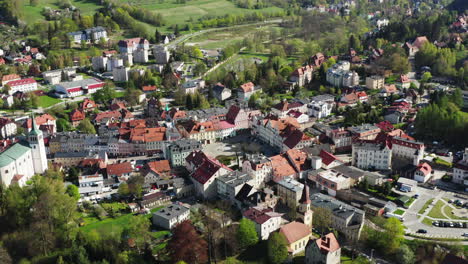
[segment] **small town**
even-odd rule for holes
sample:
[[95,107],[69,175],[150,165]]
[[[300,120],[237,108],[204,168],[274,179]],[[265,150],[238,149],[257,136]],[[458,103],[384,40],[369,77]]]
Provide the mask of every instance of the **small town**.
[[468,0],[285,0],[281,1],[213,0],[71,0],[56,2],[49,0],[0,0],[0,224],[0,264],[45,264],[207,264],[468,264]]

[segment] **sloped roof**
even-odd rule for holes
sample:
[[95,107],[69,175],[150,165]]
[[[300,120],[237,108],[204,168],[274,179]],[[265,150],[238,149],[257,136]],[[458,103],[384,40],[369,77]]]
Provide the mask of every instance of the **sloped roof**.
[[299,222],[294,221],[281,227],[280,232],[281,233],[285,236],[287,241],[288,241],[288,244],[291,244],[299,240],[311,235],[311,231],[309,227],[308,226],[304,224]]
[[341,248],[334,234],[332,233],[330,233],[317,239],[315,242],[317,246],[320,250],[322,253],[326,254],[330,252],[334,252]]

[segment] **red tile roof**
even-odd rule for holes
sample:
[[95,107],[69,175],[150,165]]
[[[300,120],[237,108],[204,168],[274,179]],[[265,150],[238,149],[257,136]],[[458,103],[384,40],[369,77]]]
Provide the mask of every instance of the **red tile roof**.
[[38,83],[32,78],[28,78],[24,79],[12,81],[9,81],[8,84],[11,88],[12,87],[22,85],[29,84]]
[[2,79],[2,83],[3,82],[19,79],[21,78],[21,76],[17,74],[9,74],[7,75],[3,75]]
[[253,207],[243,213],[243,216],[248,219],[260,225],[264,223],[270,219],[274,217],[281,217],[282,214],[276,213],[271,208]]
[[422,163],[418,165],[417,170],[421,171],[426,177],[428,175],[431,174],[432,170],[431,166],[427,163],[423,162],[425,163]]
[[247,82],[249,83],[242,84],[240,87],[241,91],[242,89],[244,93],[253,92],[254,90],[255,85],[251,82]]
[[130,162],[122,162],[124,163],[109,164],[107,167],[107,174],[110,175],[115,175],[119,177],[123,174],[131,173],[133,170],[132,166]]
[[192,175],[193,178],[197,181],[202,184],[204,184],[210,180],[221,168],[222,167],[215,163],[210,160],[205,160],[202,164],[202,165],[197,168]]
[[74,110],[70,113],[70,119],[72,122],[75,121],[80,121],[85,119],[85,113],[83,111],[76,109]]
[[144,92],[155,91],[156,91],[157,87],[155,86],[143,86],[142,89]]
[[330,153],[322,149],[319,155],[321,157],[322,161],[322,163],[328,166],[330,164],[336,160],[340,161],[337,157]]
[[149,169],[159,174],[167,173],[171,171],[171,168],[168,160],[162,160],[158,161],[148,162],[147,165]]
[[326,235],[314,241],[316,242],[317,246],[322,253],[326,254],[330,252],[334,252],[341,248],[334,234],[332,233],[330,233]]

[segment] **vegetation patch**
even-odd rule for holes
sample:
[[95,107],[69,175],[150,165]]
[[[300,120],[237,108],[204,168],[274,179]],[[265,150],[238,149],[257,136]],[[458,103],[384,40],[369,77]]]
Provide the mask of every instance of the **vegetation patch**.
[[41,107],[46,108],[54,105],[61,102],[61,100],[56,98],[51,97],[46,95],[42,96],[39,96],[38,99],[38,106]]
[[423,207],[419,210],[418,214],[423,214],[432,202],[433,202],[434,198],[431,198],[433,199],[429,199],[428,202],[427,200]]
[[439,200],[436,203],[429,213],[428,216],[433,218],[442,219],[447,219],[442,213],[441,211],[443,206],[445,205],[444,202],[443,202]]
[[395,210],[394,214],[396,215],[400,215],[400,216],[404,214],[405,212],[405,211],[401,209],[396,209],[398,210]]

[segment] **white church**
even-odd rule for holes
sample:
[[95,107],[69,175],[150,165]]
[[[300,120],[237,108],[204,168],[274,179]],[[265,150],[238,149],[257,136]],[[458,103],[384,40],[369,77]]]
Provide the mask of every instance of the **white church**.
[[33,127],[27,137],[27,141],[16,143],[0,154],[0,178],[2,183],[6,186],[16,183],[20,186],[26,185],[26,182],[31,179],[33,175],[43,173],[47,170],[48,165],[43,135],[42,131],[38,129],[37,125],[33,117]]

